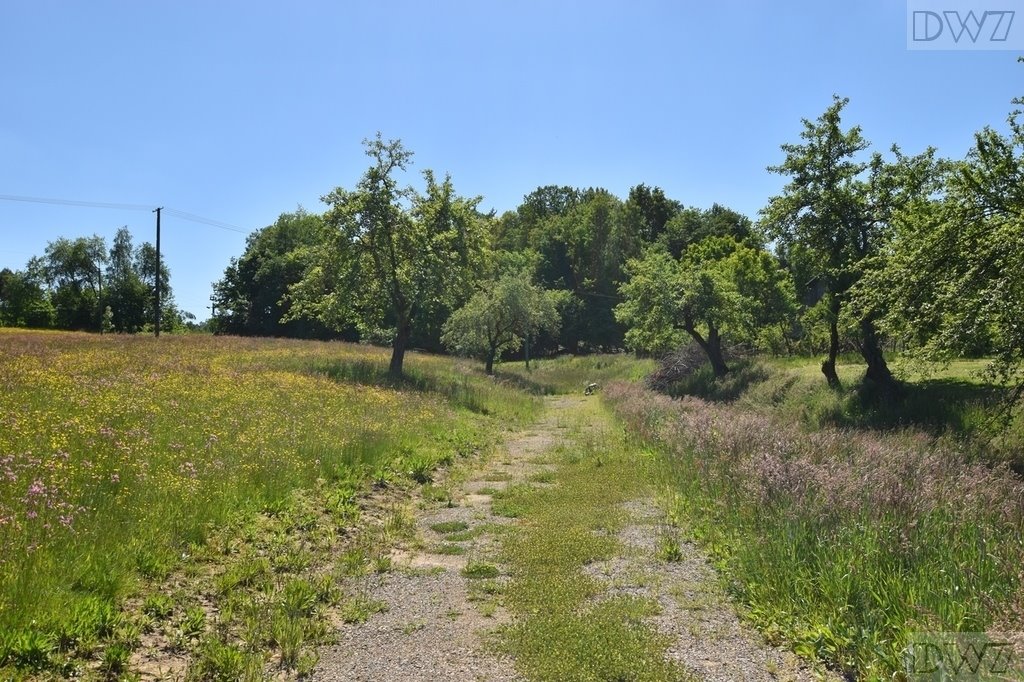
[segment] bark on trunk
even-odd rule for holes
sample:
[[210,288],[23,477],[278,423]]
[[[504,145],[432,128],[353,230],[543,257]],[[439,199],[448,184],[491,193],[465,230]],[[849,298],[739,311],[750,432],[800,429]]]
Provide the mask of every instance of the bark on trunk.
[[394,378],[400,378],[403,374],[404,355],[411,335],[411,325],[409,321],[404,321],[399,323],[393,346],[393,350],[389,367],[389,375]]
[[708,342],[709,350],[709,358],[716,378],[724,377],[728,373],[729,369],[725,361],[722,347],[721,338],[716,328],[713,327],[709,332]]
[[493,375],[493,365],[496,353],[495,349],[491,349],[488,353],[485,359],[485,371],[487,375]]
[[834,300],[830,307],[830,312],[829,329],[830,335],[828,356],[822,364],[821,369],[830,387],[837,388],[841,387],[841,383],[838,376],[836,368],[837,359],[839,351],[839,343],[838,320],[839,307],[838,300]]
[[711,365],[716,378],[720,378],[724,376],[728,373],[729,369],[725,361],[721,343],[721,338],[716,328],[711,326],[707,339],[702,338],[704,337],[693,326],[686,328],[686,330],[706,354]]
[[866,380],[873,383],[887,394],[895,391],[897,383],[886,363],[876,329],[873,322],[870,318],[861,319],[860,326],[862,338],[861,343],[861,353],[867,364]]

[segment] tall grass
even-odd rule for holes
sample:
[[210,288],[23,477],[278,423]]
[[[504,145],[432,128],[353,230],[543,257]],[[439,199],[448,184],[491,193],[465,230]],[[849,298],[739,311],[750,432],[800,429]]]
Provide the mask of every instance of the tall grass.
[[808,430],[831,427],[891,432],[911,429],[946,439],[972,459],[997,464],[1006,463],[1018,473],[1024,474],[1024,408],[1012,402],[1013,388],[990,384],[982,373],[986,363],[980,360],[960,361],[943,368],[913,366],[897,359],[897,373],[903,381],[894,395],[879,393],[863,381],[864,364],[848,359],[837,367],[844,386],[838,389],[829,387],[824,381],[816,362],[807,358],[739,359],[725,377],[716,379],[707,364],[660,388],[673,397],[689,395],[716,402],[729,402],[753,411],[764,412],[784,420],[798,423]]
[[787,640],[798,652],[819,657],[862,679],[886,679],[902,670],[902,656],[909,634],[916,631],[950,631],[1019,630],[1024,558],[1024,484],[1006,467],[974,463],[960,451],[920,433],[855,431],[828,427],[810,432],[792,421],[766,413],[689,397],[677,401],[634,385],[615,384],[606,395],[620,417],[636,432],[666,448],[674,462],[670,484],[683,516],[692,520],[694,534],[717,555],[738,598],[750,606],[750,615],[768,635]]
[[385,471],[405,472],[410,461],[425,470],[493,440],[493,422],[478,414],[493,414],[508,422],[527,418],[540,403],[449,360],[415,355],[408,360],[413,379],[397,385],[382,381],[376,368],[387,366],[385,351],[347,344],[198,337],[145,338],[0,330],[0,665],[45,666],[50,651],[84,648],[110,634],[106,618],[141,581],[163,577],[217,528],[257,512],[278,509],[293,491],[332,481],[347,487]]

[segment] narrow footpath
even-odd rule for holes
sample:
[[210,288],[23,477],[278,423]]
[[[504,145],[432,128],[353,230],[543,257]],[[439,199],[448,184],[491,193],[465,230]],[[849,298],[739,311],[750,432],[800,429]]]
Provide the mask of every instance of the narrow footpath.
[[390,550],[390,569],[355,578],[345,589],[380,607],[363,622],[337,624],[337,644],[323,648],[312,679],[323,681],[482,681],[599,679],[634,680],[818,680],[824,675],[809,669],[791,653],[768,645],[738,618],[709,562],[661,510],[653,456],[632,446],[596,396],[547,397],[543,417],[528,430],[511,434],[497,456],[453,485],[450,499],[417,501],[413,537]]

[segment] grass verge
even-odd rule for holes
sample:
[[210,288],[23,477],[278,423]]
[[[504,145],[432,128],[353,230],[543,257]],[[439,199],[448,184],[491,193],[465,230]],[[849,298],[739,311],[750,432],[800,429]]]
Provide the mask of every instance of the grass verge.
[[788,642],[798,653],[827,662],[857,679],[889,679],[901,675],[907,642],[914,632],[985,631],[1019,631],[1024,613],[1024,548],[1024,485],[1009,469],[974,463],[922,434],[855,432],[826,428],[809,432],[790,421],[735,405],[707,402],[690,397],[675,401],[635,385],[611,386],[606,395],[617,413],[634,432],[659,445],[675,461],[665,486],[674,491],[674,516],[684,519],[694,537],[716,557],[737,599],[749,606],[749,615],[770,640]]
[[655,369],[655,360],[637,359],[634,355],[622,353],[582,356],[562,356],[531,361],[531,369],[527,370],[524,363],[504,363],[499,367],[498,376],[512,380],[517,380],[521,386],[536,393],[549,394],[582,394],[588,384],[593,383],[603,386],[615,381],[637,381]]

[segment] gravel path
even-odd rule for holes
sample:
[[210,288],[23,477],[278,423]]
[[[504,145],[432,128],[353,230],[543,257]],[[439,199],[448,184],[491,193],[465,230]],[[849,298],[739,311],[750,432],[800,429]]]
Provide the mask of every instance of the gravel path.
[[841,680],[838,676],[822,671],[813,671],[792,652],[768,645],[754,629],[740,621],[733,606],[724,594],[715,571],[701,551],[690,542],[679,542],[680,558],[676,561],[666,561],[659,557],[659,540],[662,533],[679,533],[664,526],[664,514],[652,500],[637,500],[623,506],[632,520],[616,535],[626,551],[611,561],[595,563],[587,567],[589,573],[607,582],[611,594],[625,594],[656,599],[662,611],[652,619],[652,624],[673,642],[666,653],[669,658],[678,662],[698,679],[713,682],[757,681],[784,681]]
[[[491,514],[492,493],[514,483],[523,483],[533,474],[552,467],[535,462],[559,437],[558,419],[564,402],[550,399],[547,416],[531,430],[513,435],[506,444],[503,453],[453,493],[453,506],[425,502],[417,513],[415,540],[392,551],[393,571],[368,578],[358,588],[369,598],[386,603],[389,609],[361,624],[339,624],[338,644],[320,650],[320,661],[311,679],[325,681],[490,681],[499,682],[520,680],[511,662],[486,644],[496,628],[509,619],[498,598],[490,599],[482,590],[488,583],[464,577],[462,571],[470,562],[497,567],[496,533],[515,520]],[[465,529],[453,532],[438,532],[438,523]]]
[[[502,572],[496,559],[500,532],[519,521],[491,514],[492,492],[513,484],[526,484],[537,473],[555,468],[542,457],[549,448],[564,441],[564,427],[582,398],[548,398],[546,416],[529,431],[510,436],[503,453],[454,492],[452,506],[424,503],[416,516],[416,539],[392,551],[393,571],[365,578],[357,587],[370,599],[383,601],[389,609],[360,624],[338,624],[338,644],[323,649],[312,679],[323,681],[520,681],[512,663],[487,644],[498,626],[510,619],[497,596],[482,587],[500,585],[502,578],[481,581],[463,577],[465,566],[492,566]],[[742,623],[721,589],[715,572],[698,549],[689,543],[680,544],[682,559],[671,563],[658,559],[658,545],[664,514],[651,500],[637,500],[625,505],[631,520],[617,535],[623,549],[617,558],[588,565],[585,571],[606,581],[609,595],[625,593],[657,599],[662,610],[649,622],[672,641],[667,654],[699,679],[712,681],[840,679],[811,671],[790,652],[768,646],[756,632]]]

